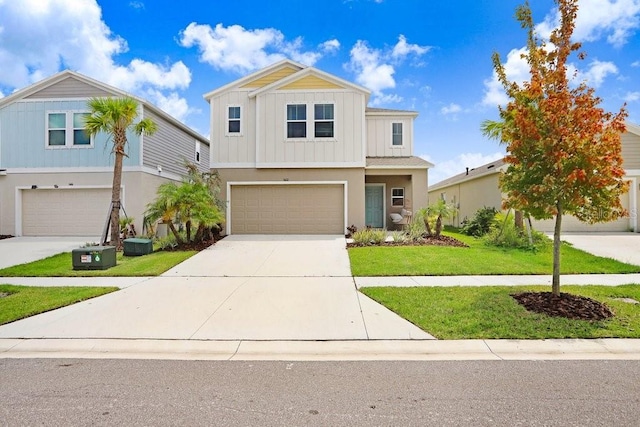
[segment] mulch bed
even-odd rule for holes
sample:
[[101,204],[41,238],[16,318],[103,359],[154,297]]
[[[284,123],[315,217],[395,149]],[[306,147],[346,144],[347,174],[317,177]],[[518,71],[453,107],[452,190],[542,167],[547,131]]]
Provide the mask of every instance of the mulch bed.
[[204,240],[200,242],[192,242],[186,243],[172,247],[161,249],[167,251],[188,251],[192,250],[199,251],[203,250],[211,246],[223,237],[221,237],[217,239]]
[[442,235],[438,237],[423,235],[422,238],[416,241],[397,242],[389,241],[378,244],[370,243],[371,244],[363,243],[357,243],[355,242],[346,244],[348,248],[355,247],[380,246],[439,246],[462,247],[469,247],[468,245],[452,237]]
[[15,236],[9,235],[0,235],[0,240],[5,239],[6,239],[14,237]]
[[613,312],[604,304],[589,298],[561,292],[559,296],[555,296],[550,292],[523,292],[525,293],[513,294],[511,296],[529,311],[545,314],[556,317],[563,317],[571,319],[580,320],[600,321],[614,316]]

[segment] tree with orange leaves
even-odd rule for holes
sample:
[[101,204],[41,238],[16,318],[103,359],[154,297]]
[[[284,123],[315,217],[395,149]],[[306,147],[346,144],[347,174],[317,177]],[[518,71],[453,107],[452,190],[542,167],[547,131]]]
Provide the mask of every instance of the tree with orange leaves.
[[541,40],[535,31],[531,10],[527,2],[516,9],[516,18],[528,33],[527,52],[523,56],[530,68],[530,80],[523,83],[509,81],[499,55],[495,52],[492,59],[495,71],[510,100],[506,107],[500,107],[500,121],[484,121],[482,128],[484,134],[498,140],[506,146],[508,168],[501,177],[500,185],[507,198],[503,201],[504,207],[523,210],[536,219],[555,219],[553,247],[553,271],[552,294],[560,296],[560,238],[563,214],[569,214],[584,222],[591,223],[610,221],[628,215],[620,201],[620,196],[628,190],[628,183],[623,179],[624,173],[620,137],[625,130],[624,120],[627,114],[624,106],[615,114],[604,111],[599,105],[602,101],[586,83],[572,84],[572,77],[568,73],[568,61],[573,58],[584,59],[584,54],[577,52],[582,46],[571,41],[578,9],[578,0],[555,0],[560,16],[560,25],[552,31],[548,41]]

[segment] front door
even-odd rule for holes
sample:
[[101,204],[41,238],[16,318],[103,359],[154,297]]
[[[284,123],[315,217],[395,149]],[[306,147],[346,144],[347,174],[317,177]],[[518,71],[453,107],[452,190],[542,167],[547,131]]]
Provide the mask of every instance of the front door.
[[384,185],[371,184],[365,186],[365,208],[366,218],[365,216],[366,225],[375,228],[384,228]]

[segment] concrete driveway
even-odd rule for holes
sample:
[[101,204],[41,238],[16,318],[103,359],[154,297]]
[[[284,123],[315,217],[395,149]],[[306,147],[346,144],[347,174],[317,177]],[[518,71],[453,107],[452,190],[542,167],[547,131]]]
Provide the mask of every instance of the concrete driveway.
[[73,249],[77,248],[90,242],[97,242],[101,239],[98,237],[14,237],[0,240],[0,269],[15,265],[31,262],[41,259],[63,252],[69,252]]
[[617,233],[603,233],[562,233],[561,239],[570,243],[576,248],[580,249],[598,256],[611,258],[623,262],[635,265],[640,265],[640,233],[623,232]]
[[380,339],[433,339],[433,337],[358,292],[350,271],[344,236],[229,236],[162,275],[136,284],[114,293],[0,327],[0,338],[105,338],[211,340],[357,340]]

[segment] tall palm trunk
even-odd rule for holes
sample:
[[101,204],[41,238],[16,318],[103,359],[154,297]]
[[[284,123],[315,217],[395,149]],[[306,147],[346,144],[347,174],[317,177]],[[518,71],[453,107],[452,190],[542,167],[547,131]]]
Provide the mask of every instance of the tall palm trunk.
[[113,181],[112,186],[112,208],[110,217],[111,225],[111,245],[118,247],[120,247],[119,215],[121,206],[121,189],[123,162],[123,159],[125,155],[124,148],[126,137],[124,129],[122,132],[116,132],[114,140],[115,138],[114,156],[115,154]]

